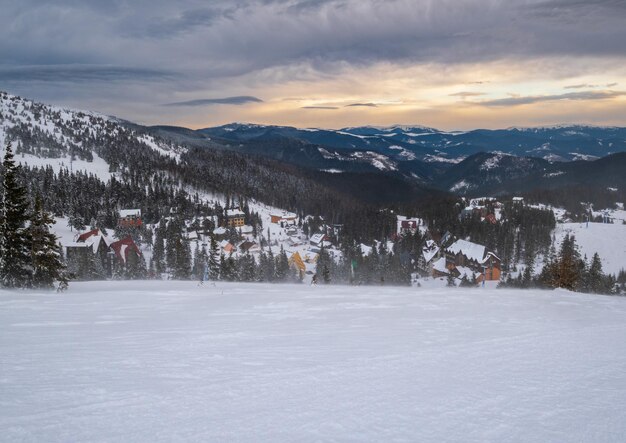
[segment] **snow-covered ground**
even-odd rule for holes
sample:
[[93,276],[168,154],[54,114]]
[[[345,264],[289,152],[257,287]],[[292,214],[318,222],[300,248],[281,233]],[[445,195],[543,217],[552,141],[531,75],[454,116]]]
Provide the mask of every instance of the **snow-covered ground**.
[[594,253],[598,253],[601,259],[604,272],[617,275],[621,269],[626,269],[626,225],[619,223],[606,224],[600,223],[558,223],[555,231],[556,247],[558,248],[566,234],[574,235],[582,256],[587,255],[587,259],[590,260]]
[[66,294],[0,291],[0,425],[2,441],[388,441],[455,442],[624,442],[626,433],[626,298],[538,291],[306,286],[299,285],[221,284],[198,287],[195,282],[74,282]]

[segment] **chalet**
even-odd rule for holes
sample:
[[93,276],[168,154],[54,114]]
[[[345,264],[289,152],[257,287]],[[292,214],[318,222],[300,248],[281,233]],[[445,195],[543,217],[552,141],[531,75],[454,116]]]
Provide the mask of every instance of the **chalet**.
[[279,212],[272,212],[270,215],[271,223],[283,225],[290,224],[295,224],[297,216],[293,213],[281,211]]
[[461,213],[461,219],[465,219],[470,218],[476,216],[481,218],[486,216],[489,212],[489,210],[486,206],[480,205],[475,206],[468,206],[463,209]]
[[424,221],[419,218],[408,218],[404,216],[398,215],[397,218],[397,229],[396,233],[399,235],[410,233],[414,234],[419,228],[419,227],[424,225]]
[[74,242],[70,243],[66,243],[65,248],[66,258],[68,262],[75,262],[79,263],[88,261],[89,256],[93,254],[92,246],[83,242]]
[[251,253],[259,251],[260,249],[258,244],[254,242],[250,241],[243,241],[239,246],[240,251],[244,253],[248,252]]
[[466,267],[478,273],[484,273],[486,280],[499,280],[501,273],[501,260],[492,252],[487,250],[485,246],[474,243],[464,240],[458,240],[444,250],[446,262],[446,268],[451,269],[457,267]]
[[417,261],[418,267],[423,273],[428,274],[432,274],[433,265],[436,260],[440,255],[441,249],[434,240],[427,240],[424,245],[422,249],[421,253]]
[[110,249],[110,240],[98,229],[94,229],[81,234],[77,238],[77,243],[84,244],[91,247],[93,254],[99,259],[101,264],[107,275],[111,276],[111,265],[109,253]]
[[299,274],[301,279],[302,278],[303,278],[306,268],[304,262],[302,258],[298,252],[295,252],[289,259],[289,264],[290,268],[295,268]]
[[115,257],[122,263],[126,263],[128,258],[129,254],[134,253],[138,256],[142,255],[140,250],[130,236],[124,237],[124,239],[111,243],[110,248],[114,253]]
[[225,254],[229,254],[235,252],[236,250],[235,246],[232,244],[227,240],[222,240],[219,245],[222,250]]
[[238,209],[230,209],[226,211],[226,221],[227,227],[231,228],[235,227],[235,228],[244,226],[245,222],[245,213]]
[[123,227],[140,227],[142,224],[141,213],[141,209],[124,209],[120,210],[118,220],[118,226]]
[[313,235],[309,238],[310,245],[317,247],[328,246],[332,245],[328,242],[329,239],[327,235],[322,233],[318,233]]
[[441,277],[447,277],[450,275],[457,279],[461,279],[465,277],[469,280],[473,279],[478,283],[482,282],[484,278],[483,274],[467,267],[461,266],[448,265],[445,257],[441,257],[433,262],[432,267],[432,276],[436,278]]

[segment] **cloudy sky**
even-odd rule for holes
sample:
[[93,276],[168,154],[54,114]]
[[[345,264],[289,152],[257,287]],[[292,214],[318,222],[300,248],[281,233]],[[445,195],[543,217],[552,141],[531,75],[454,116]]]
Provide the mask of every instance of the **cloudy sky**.
[[183,0],[174,2],[169,0],[0,0],[0,89],[50,103],[94,110],[145,124],[174,124],[197,128],[237,121],[336,128],[350,125],[421,124],[446,129],[488,128],[575,122],[626,126],[626,0]]

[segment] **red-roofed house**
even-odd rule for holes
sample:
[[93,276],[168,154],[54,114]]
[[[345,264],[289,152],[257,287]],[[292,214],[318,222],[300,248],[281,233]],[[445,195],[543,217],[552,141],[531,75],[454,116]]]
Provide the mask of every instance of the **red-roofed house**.
[[131,237],[129,236],[121,240],[111,243],[110,248],[114,251],[116,258],[122,262],[122,263],[126,263],[128,255],[131,251],[135,252],[139,256],[141,256],[141,252]]

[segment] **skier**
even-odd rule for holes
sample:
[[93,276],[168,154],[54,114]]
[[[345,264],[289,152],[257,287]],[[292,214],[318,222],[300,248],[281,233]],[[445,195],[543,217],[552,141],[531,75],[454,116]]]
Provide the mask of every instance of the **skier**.
[[317,283],[317,274],[314,274],[311,281],[311,285],[316,285]]

